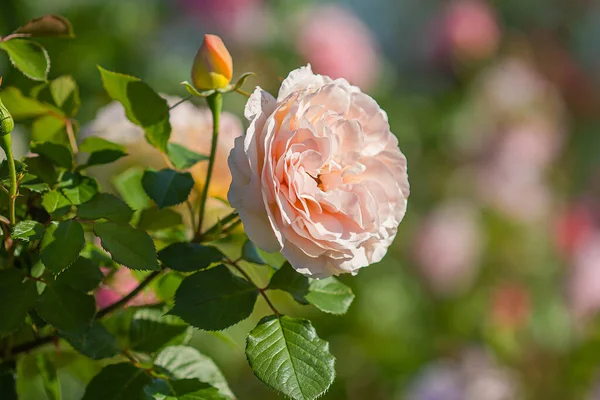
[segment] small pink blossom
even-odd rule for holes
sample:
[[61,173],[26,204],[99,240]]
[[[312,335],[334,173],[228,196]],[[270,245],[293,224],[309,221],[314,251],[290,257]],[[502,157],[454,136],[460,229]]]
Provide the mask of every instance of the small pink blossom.
[[[101,309],[113,304],[128,294],[138,286],[140,282],[135,277],[129,268],[121,267],[112,274],[94,293],[96,300],[97,307]],[[153,291],[146,289],[137,295],[127,303],[127,306],[141,306],[158,303],[158,299]]]

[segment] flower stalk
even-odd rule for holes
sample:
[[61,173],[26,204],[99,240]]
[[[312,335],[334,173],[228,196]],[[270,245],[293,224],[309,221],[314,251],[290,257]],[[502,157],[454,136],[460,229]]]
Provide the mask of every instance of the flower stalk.
[[[9,217],[10,223],[13,227],[16,223],[15,212],[15,203],[17,196],[17,180],[15,164],[12,149],[12,139],[10,134],[14,127],[14,120],[0,99],[0,144],[6,155],[9,173],[10,184],[9,191]],[[2,81],[0,77],[0,85]]]

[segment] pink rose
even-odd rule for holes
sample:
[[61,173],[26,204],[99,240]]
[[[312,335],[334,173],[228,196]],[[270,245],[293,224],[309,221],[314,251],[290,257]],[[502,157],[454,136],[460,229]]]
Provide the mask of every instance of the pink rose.
[[258,87],[246,103],[245,116],[251,122],[245,136],[237,138],[228,160],[233,180],[228,195],[229,202],[238,211],[248,235],[257,246],[268,252],[280,251],[298,272],[318,278],[345,273],[356,274],[358,269],[381,260],[395,237],[397,228],[405,213],[409,191],[406,160],[398,147],[398,140],[390,131],[387,116],[373,99],[343,79],[334,79],[316,74],[307,66],[291,72],[283,82],[277,99]]

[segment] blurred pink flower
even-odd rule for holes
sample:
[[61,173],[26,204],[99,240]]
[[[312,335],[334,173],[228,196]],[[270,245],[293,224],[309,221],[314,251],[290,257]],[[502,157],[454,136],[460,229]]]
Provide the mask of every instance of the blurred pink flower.
[[575,251],[569,284],[569,296],[572,313],[577,320],[583,321],[594,315],[600,308],[600,232],[597,231],[579,245]]
[[492,295],[491,318],[495,325],[505,328],[511,329],[515,329],[523,325],[529,317],[531,312],[530,296],[526,286],[516,283],[505,283],[496,288]]
[[[117,271],[104,282],[95,292],[96,303],[98,308],[101,309],[111,305],[118,301],[138,286],[139,282],[135,277],[130,269],[121,266]],[[127,303],[128,306],[140,306],[158,303],[158,299],[153,291],[146,289],[140,293]]]
[[297,45],[301,54],[312,66],[316,73],[327,75],[334,79],[342,77],[364,90],[368,90],[376,84],[380,71],[380,61],[375,41],[368,27],[348,9],[335,5],[316,6],[310,10],[300,22],[300,31],[298,37]]
[[472,282],[477,272],[483,243],[478,211],[471,204],[460,202],[451,202],[440,206],[427,217],[417,236],[415,247],[415,258],[425,279],[434,291],[440,294],[453,294],[465,290]]
[[569,208],[558,214],[555,224],[555,239],[558,250],[565,256],[572,256],[580,244],[588,240],[593,233],[594,229],[593,217],[588,207],[581,205],[577,205]]

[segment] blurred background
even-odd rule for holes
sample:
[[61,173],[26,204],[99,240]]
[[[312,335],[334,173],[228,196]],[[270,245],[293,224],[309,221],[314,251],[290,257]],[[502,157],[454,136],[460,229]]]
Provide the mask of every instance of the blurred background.
[[[96,65],[140,77],[163,94],[187,96],[179,82],[189,79],[191,63],[205,32],[222,36],[234,58],[234,77],[249,70],[258,73],[246,87],[257,84],[275,94],[283,77],[291,70],[310,61],[315,72],[348,79],[374,97],[388,113],[391,127],[408,159],[412,192],[407,213],[395,242],[384,261],[361,271],[357,277],[342,277],[357,295],[348,315],[335,317],[293,304],[288,294],[276,294],[285,311],[310,318],[337,358],[337,380],[323,399],[494,400],[525,399],[600,399],[600,242],[600,3],[588,0],[342,0],[334,2],[269,0],[1,0],[0,33],[5,35],[31,18],[47,13],[63,14],[73,23],[77,39],[44,41],[52,59],[51,77],[71,73],[80,85],[83,103],[79,118],[86,125],[107,102]],[[276,399],[253,375],[243,355],[244,337],[266,311],[260,303],[252,318],[220,334],[196,332],[192,344],[215,359],[240,399]],[[0,69],[6,83],[26,88],[32,85],[1,56]],[[245,98],[227,95],[225,109],[241,117]],[[66,386],[76,391],[84,360],[75,365],[80,371],[63,371]]]

